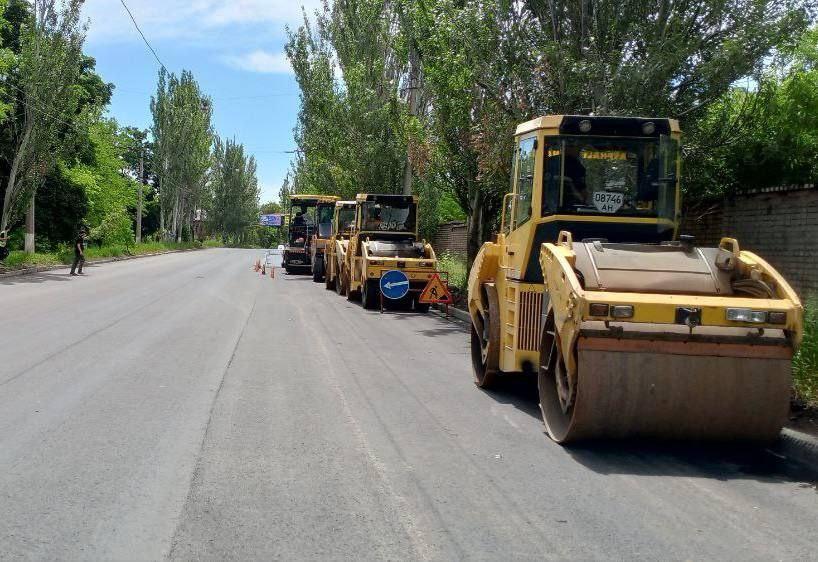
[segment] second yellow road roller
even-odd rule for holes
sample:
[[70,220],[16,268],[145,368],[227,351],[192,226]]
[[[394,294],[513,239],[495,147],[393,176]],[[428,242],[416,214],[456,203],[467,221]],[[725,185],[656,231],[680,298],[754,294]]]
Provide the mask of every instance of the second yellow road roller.
[[787,281],[761,257],[740,248],[739,241],[725,237],[717,247],[700,247],[692,237],[679,235],[680,203],[680,128],[674,119],[656,118],[550,115],[518,125],[515,136],[512,191],[505,196],[500,233],[481,247],[470,272],[468,290],[474,380],[479,387],[489,388],[506,372],[523,372],[537,377],[541,410],[548,435],[559,443],[598,438],[644,438],[766,441],[776,437],[788,416],[791,382],[791,360],[803,334],[803,307]]

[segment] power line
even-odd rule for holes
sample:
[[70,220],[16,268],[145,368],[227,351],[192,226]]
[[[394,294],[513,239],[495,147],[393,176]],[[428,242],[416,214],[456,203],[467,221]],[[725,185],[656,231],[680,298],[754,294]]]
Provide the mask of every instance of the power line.
[[162,62],[154,49],[146,38],[135,19],[132,13],[126,4],[124,0],[119,0],[127,12],[136,29],[142,38],[144,42],[155,58],[159,64],[164,70],[168,71],[167,67]]
[[24,105],[40,113],[49,117],[57,122],[62,124],[72,129],[76,132],[84,132],[75,123],[71,123],[66,121],[44,109],[36,104],[29,101],[27,92],[21,88],[10,82],[9,82],[4,85],[9,86],[23,94],[24,98],[20,100]]

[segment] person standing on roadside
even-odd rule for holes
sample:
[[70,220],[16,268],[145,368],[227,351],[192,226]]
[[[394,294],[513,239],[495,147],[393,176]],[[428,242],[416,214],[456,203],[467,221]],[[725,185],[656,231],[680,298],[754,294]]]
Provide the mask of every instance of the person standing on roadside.
[[70,275],[74,276],[79,275],[83,275],[82,269],[85,262],[84,253],[84,242],[85,234],[83,230],[80,230],[74,244],[74,260],[71,269]]

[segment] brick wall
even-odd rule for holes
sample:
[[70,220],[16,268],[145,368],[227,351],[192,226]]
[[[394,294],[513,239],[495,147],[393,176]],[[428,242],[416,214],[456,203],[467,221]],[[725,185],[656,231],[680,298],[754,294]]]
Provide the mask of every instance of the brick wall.
[[681,233],[695,235],[697,244],[715,246],[723,235],[736,238],[741,248],[755,252],[779,270],[801,296],[818,292],[818,257],[816,250],[818,239],[818,190],[812,185],[793,187],[772,188],[761,191],[733,196],[686,212]]
[[[695,235],[697,244],[712,246],[717,245],[721,237],[728,236],[738,239],[741,248],[753,251],[776,267],[801,296],[818,292],[818,188],[812,185],[792,187],[772,188],[766,190],[729,197],[722,200],[700,205],[695,209],[687,209],[680,233]],[[453,222],[440,224],[434,240],[434,247],[437,253],[445,250],[466,253],[466,228],[463,222]]]
[[446,251],[466,254],[467,248],[466,223],[457,221],[453,222],[441,223],[438,227],[434,238],[433,245],[436,253],[440,253]]

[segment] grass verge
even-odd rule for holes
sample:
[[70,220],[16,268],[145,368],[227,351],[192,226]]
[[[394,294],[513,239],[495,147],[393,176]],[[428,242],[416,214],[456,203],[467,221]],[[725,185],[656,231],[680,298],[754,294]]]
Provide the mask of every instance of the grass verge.
[[448,279],[449,285],[455,294],[455,303],[463,302],[462,297],[466,295],[468,278],[467,273],[467,259],[465,255],[458,253],[445,251],[437,256],[439,261],[438,266],[439,270],[448,272],[449,276]]
[[[202,244],[198,242],[181,243],[161,242],[146,242],[136,245],[115,245],[98,247],[94,246],[88,247],[85,252],[86,260],[90,262],[96,260],[127,256],[134,256],[178,250],[201,248]],[[5,261],[0,264],[0,271],[22,269],[32,267],[67,265],[71,264],[73,260],[73,250],[66,247],[57,252],[28,254],[21,251],[12,251]]]
[[812,295],[805,301],[804,336],[800,348],[793,360],[793,382],[796,401],[810,408],[818,408],[818,295]]

